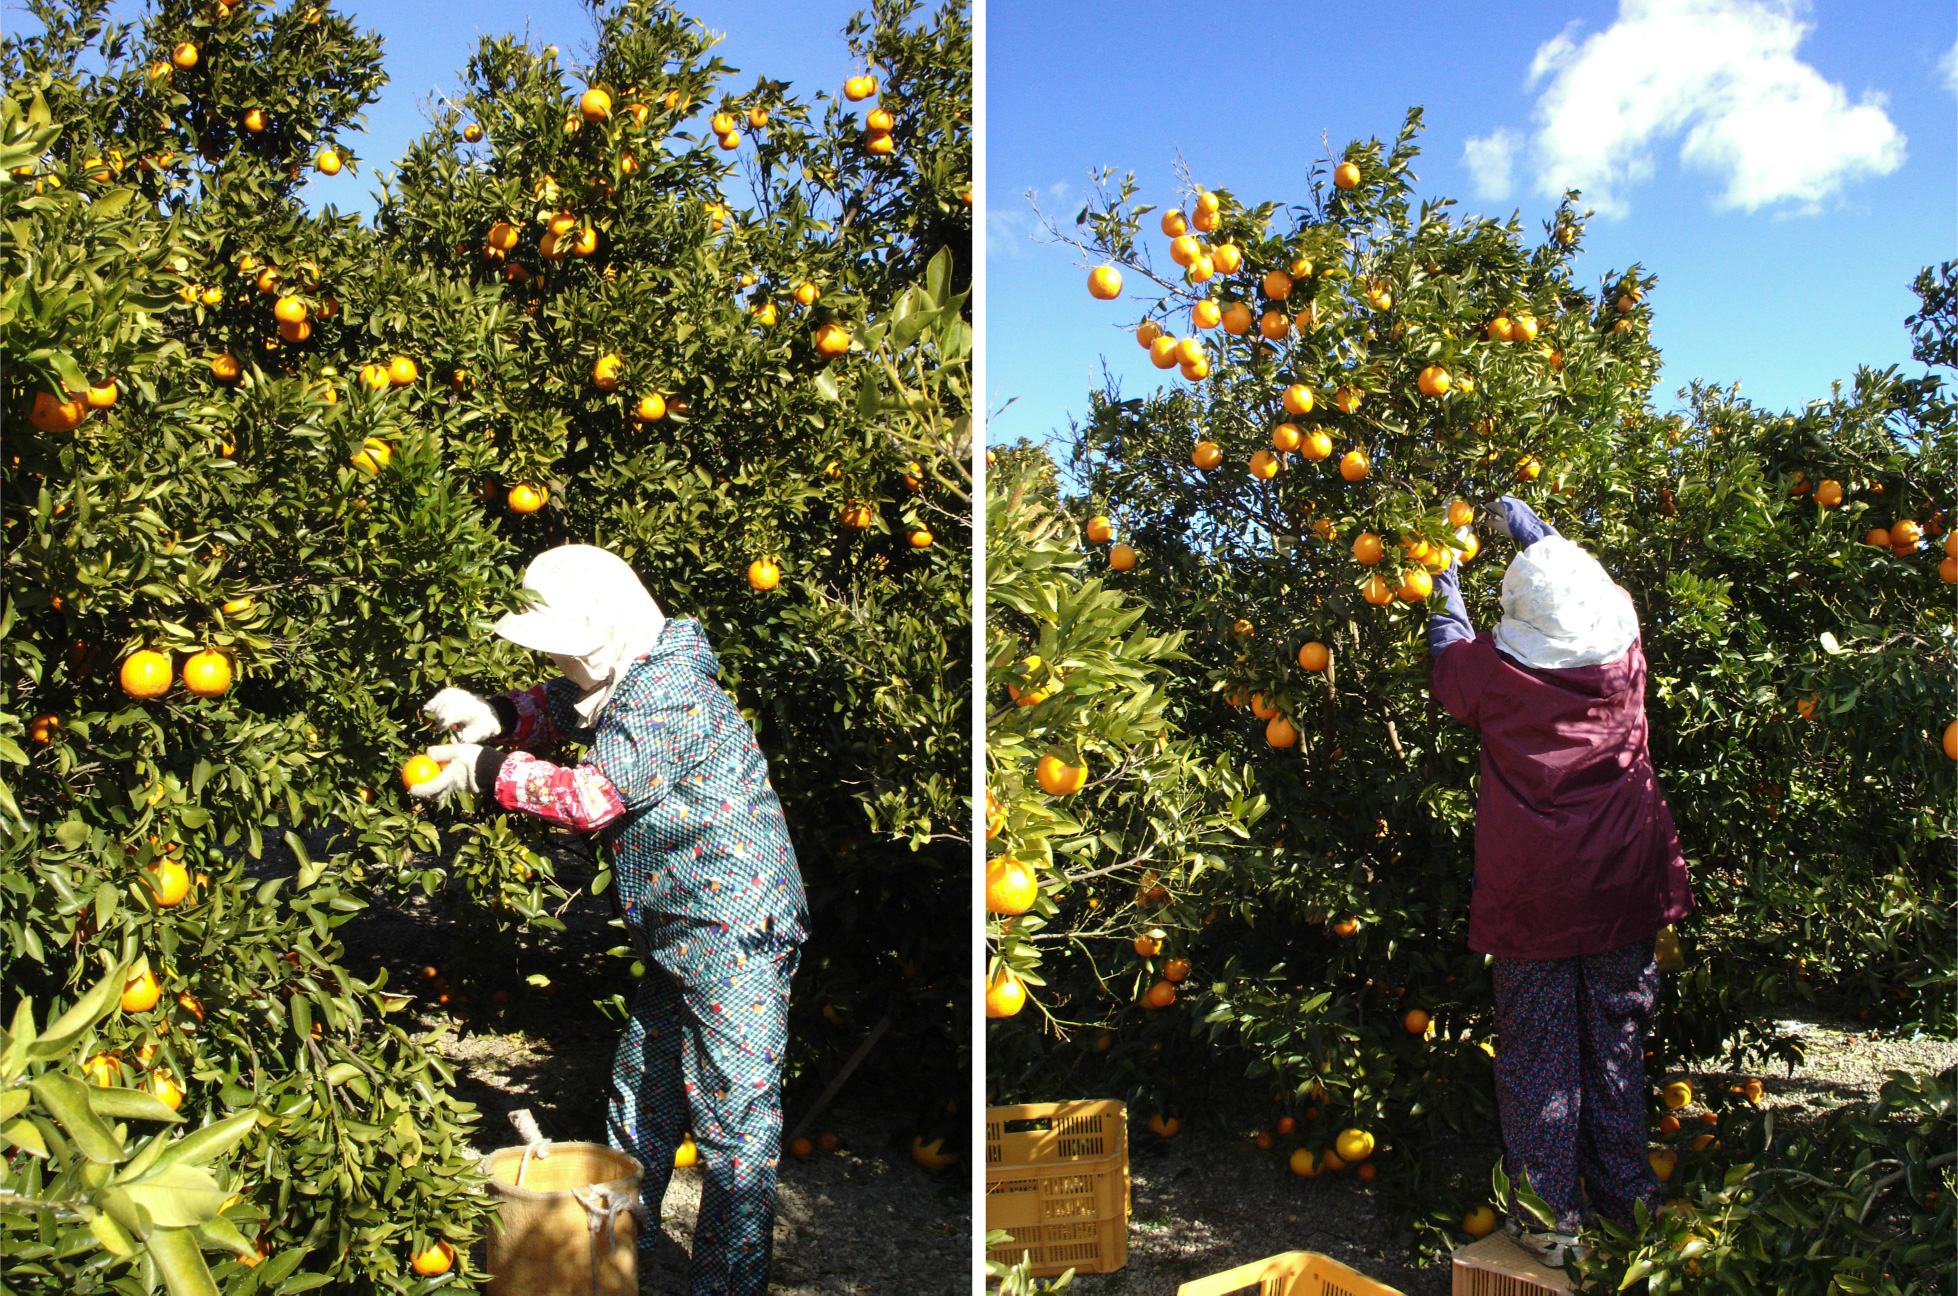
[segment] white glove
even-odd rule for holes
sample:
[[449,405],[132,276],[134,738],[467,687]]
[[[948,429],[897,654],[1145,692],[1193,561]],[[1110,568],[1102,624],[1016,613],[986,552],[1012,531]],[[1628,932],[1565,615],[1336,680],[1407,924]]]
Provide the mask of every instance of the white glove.
[[479,744],[459,743],[432,746],[427,754],[441,765],[443,769],[434,777],[407,790],[410,795],[422,799],[433,799],[438,806],[445,804],[450,797],[460,792],[476,793],[481,791],[477,779],[478,758],[485,749]]
[[492,707],[484,700],[464,690],[448,687],[440,691],[423,706],[423,713],[440,727],[447,730],[463,743],[477,743],[499,736],[501,725]]

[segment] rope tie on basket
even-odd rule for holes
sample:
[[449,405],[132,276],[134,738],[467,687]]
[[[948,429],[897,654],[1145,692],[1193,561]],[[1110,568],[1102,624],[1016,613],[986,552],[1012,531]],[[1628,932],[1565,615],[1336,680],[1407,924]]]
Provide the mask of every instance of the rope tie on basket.
[[616,1224],[620,1215],[631,1215],[642,1225],[646,1214],[636,1191],[597,1184],[572,1190],[572,1195],[586,1211],[589,1225],[588,1246],[593,1292],[596,1296],[600,1271],[598,1241],[602,1231],[607,1237],[606,1254],[610,1255],[617,1250]]
[[544,1138],[529,1109],[518,1109],[507,1114],[519,1137],[526,1145],[515,1184],[517,1188],[522,1189],[529,1162],[534,1153],[540,1159],[549,1158],[551,1147],[550,1140]]

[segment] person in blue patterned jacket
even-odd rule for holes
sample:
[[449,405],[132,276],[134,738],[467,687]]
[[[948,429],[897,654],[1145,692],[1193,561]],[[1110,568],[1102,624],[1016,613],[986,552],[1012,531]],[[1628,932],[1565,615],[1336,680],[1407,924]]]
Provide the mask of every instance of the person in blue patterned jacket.
[[[806,898],[786,824],[753,731],[718,681],[719,664],[698,620],[667,620],[627,563],[598,547],[569,544],[538,556],[524,576],[535,605],[498,621],[498,635],[551,657],[563,675],[536,687],[487,699],[446,687],[425,705],[425,713],[458,740],[429,750],[444,770],[412,792],[440,803],[456,792],[490,793],[500,806],[600,836],[648,967],[614,1065],[608,1124],[611,1144],[645,1163],[641,1254],[652,1247],[676,1149],[690,1125],[700,1152],[705,1181],[690,1261],[695,1296],[762,1296],[768,1286],[776,1173],[781,1133],[780,1088],[790,984],[807,931]],[[563,767],[531,753],[566,739],[587,746],[582,763]]]

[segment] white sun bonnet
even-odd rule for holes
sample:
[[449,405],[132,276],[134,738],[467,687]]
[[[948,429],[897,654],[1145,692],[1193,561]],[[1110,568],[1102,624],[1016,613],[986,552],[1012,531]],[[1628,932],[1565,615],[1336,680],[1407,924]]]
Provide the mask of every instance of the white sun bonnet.
[[1502,619],[1492,634],[1497,648],[1529,668],[1562,669],[1607,663],[1621,658],[1640,634],[1630,595],[1619,589],[1598,561],[1570,539],[1552,534],[1521,550],[1506,570],[1501,593]]
[[521,585],[534,596],[532,609],[503,616],[493,628],[497,634],[521,646],[552,656],[585,691],[575,706],[582,724],[591,727],[632,663],[652,649],[662,634],[666,618],[630,566],[616,555],[592,545],[565,545],[538,556],[527,568]]

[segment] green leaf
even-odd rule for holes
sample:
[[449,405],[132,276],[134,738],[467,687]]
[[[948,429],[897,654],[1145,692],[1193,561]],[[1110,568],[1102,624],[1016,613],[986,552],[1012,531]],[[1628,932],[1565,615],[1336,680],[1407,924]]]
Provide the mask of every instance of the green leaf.
[[126,981],[147,968],[147,959],[140,959],[137,964],[110,973],[92,987],[29,1047],[29,1060],[49,1060],[63,1056],[91,1029],[116,1006]]
[[104,1117],[181,1123],[185,1119],[149,1090],[115,1087],[91,1087],[87,1090],[89,1104],[96,1114]]
[[42,1106],[57,1122],[86,1159],[101,1164],[118,1164],[127,1158],[127,1153],[113,1131],[96,1116],[90,1105],[88,1087],[72,1076],[52,1071],[43,1074],[30,1082],[29,1087]]
[[90,1231],[108,1252],[120,1258],[126,1259],[135,1255],[138,1249],[135,1239],[107,1213],[98,1212],[89,1217],[88,1224]]
[[188,1228],[159,1228],[148,1238],[148,1249],[164,1281],[170,1296],[220,1296],[203,1258],[196,1233]]
[[45,1158],[49,1155],[47,1145],[40,1132],[31,1121],[25,1118],[18,1118],[0,1125],[0,1136],[13,1146],[37,1156]]
[[153,1222],[160,1228],[187,1228],[204,1223],[218,1215],[228,1194],[213,1174],[199,1167],[180,1164],[153,1170],[122,1187],[131,1200],[148,1212]]
[[253,1108],[198,1130],[171,1144],[158,1158],[158,1166],[205,1164],[228,1152],[249,1134],[259,1115],[258,1108]]

